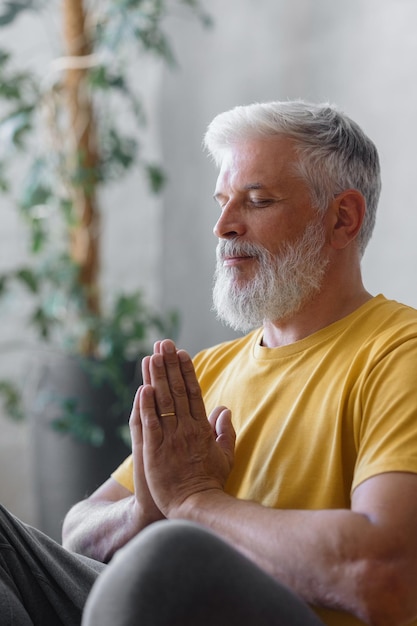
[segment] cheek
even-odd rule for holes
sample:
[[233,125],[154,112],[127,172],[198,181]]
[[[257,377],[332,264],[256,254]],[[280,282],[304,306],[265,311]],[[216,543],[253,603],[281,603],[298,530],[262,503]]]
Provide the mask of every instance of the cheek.
[[293,237],[290,232],[281,225],[271,220],[267,224],[263,223],[258,225],[254,225],[248,236],[251,242],[259,245],[266,249],[270,253],[274,255],[282,249],[282,246],[285,241],[290,241]]
[[309,215],[310,219],[303,219],[292,217],[292,219],[269,219],[266,223],[255,225],[252,231],[252,235],[256,238],[256,241],[267,249],[270,253],[274,255],[281,252],[285,244],[292,244],[298,241],[305,235],[306,229],[313,221]]

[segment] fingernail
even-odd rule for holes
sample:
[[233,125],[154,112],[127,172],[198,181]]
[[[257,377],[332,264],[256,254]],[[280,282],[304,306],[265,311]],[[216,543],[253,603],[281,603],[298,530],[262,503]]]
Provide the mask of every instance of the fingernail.
[[164,365],[164,363],[163,356],[159,354],[155,354],[152,358],[152,363],[157,367],[163,367]]

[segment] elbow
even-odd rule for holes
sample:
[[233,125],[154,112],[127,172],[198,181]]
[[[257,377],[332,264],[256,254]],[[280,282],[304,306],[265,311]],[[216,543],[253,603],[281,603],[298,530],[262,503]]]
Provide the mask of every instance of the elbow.
[[417,602],[415,582],[417,574],[414,566],[412,572],[409,564],[401,563],[394,561],[382,561],[372,560],[361,564],[356,583],[357,592],[356,597],[357,604],[355,614],[369,626],[407,626],[417,618]]
[[72,509],[70,509],[66,515],[63,521],[62,532],[62,543],[63,547],[71,551],[75,551],[74,548],[74,533],[75,529],[74,526],[74,522],[72,514]]
[[91,556],[86,549],[87,547],[87,543],[85,539],[85,531],[83,532],[83,526],[82,522],[83,516],[80,511],[82,503],[78,503],[69,510],[64,519],[62,529],[62,546],[69,551],[87,556]]

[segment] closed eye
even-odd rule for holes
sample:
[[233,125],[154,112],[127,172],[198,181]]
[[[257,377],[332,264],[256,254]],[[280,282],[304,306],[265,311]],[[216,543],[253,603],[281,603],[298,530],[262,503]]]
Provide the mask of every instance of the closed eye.
[[270,206],[272,204],[276,202],[276,200],[270,199],[250,199],[249,201],[250,205],[251,205],[256,208],[266,208]]
[[228,199],[224,196],[221,194],[215,194],[213,197],[213,199],[220,209],[223,210],[223,208],[227,205]]

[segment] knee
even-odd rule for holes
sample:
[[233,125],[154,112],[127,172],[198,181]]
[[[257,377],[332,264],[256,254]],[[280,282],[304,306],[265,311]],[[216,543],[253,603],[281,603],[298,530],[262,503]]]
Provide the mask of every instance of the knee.
[[[162,625],[167,614],[177,611],[176,605],[180,597],[192,595],[192,589],[201,585],[201,573],[206,570],[207,562],[213,553],[213,542],[218,541],[212,533],[190,522],[184,521],[163,521],[154,524],[143,531],[116,554],[107,568],[99,577],[92,590],[84,613],[83,624],[87,625],[124,624],[129,625],[135,623],[138,617],[149,619],[149,612],[151,606],[153,623]],[[165,599],[161,607],[161,592]]]
[[219,541],[214,534],[200,526],[188,521],[180,520],[176,521],[163,521],[155,523],[143,531],[134,539],[118,552],[114,560],[121,567],[137,572],[139,567],[147,570],[147,577],[153,570],[157,570],[158,577],[163,575],[163,569],[178,571],[178,565],[186,563],[190,566],[195,561],[201,562],[202,558],[212,553],[213,544]]

